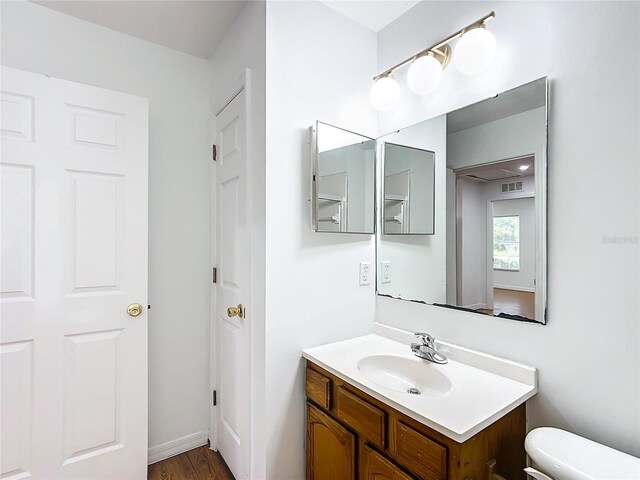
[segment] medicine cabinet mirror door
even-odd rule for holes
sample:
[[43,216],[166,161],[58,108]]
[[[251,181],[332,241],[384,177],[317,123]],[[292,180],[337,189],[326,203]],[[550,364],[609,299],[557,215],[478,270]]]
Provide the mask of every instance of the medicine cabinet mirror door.
[[[541,78],[477,103],[419,123],[381,137],[384,159],[381,230],[377,236],[377,290],[380,295],[432,304],[473,313],[545,324],[547,273],[546,207],[547,203],[547,78]],[[408,193],[419,189],[413,184],[415,167],[406,165],[411,155],[433,160],[433,188],[428,184],[420,185],[422,197],[419,202]],[[417,211],[433,220],[432,228],[413,231],[413,213]]]
[[375,201],[376,143],[374,139],[318,121],[312,130],[312,229],[317,232],[375,234]]
[[382,203],[383,217],[382,226],[384,235],[432,235],[434,231],[434,184],[435,152],[412,146],[395,144],[390,142],[382,142],[383,162],[383,199]]

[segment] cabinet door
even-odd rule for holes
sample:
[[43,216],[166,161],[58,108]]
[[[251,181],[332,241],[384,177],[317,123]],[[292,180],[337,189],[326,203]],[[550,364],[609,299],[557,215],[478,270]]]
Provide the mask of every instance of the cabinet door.
[[361,480],[413,480],[409,476],[402,471],[399,467],[365,444],[361,451],[360,460]]
[[307,403],[307,480],[355,480],[355,436],[337,422],[309,403]]

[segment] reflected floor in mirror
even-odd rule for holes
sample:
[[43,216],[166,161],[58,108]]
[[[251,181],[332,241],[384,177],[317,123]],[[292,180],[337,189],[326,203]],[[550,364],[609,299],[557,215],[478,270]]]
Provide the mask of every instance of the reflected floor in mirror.
[[503,313],[522,316],[531,319],[535,318],[535,294],[532,292],[527,292],[496,288],[494,290],[494,309],[478,309],[479,312],[491,315],[497,315]]
[[206,445],[197,448],[173,457],[168,458],[152,464],[148,466],[148,480],[234,480],[233,476],[220,454],[209,449]]

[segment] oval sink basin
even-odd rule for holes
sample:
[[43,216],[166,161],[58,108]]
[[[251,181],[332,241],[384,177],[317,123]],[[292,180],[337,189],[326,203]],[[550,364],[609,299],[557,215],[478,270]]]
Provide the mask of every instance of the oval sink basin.
[[420,359],[393,355],[373,355],[364,357],[357,364],[360,372],[369,380],[381,386],[400,392],[418,395],[444,395],[452,389],[452,385],[449,379],[437,368],[443,368]]

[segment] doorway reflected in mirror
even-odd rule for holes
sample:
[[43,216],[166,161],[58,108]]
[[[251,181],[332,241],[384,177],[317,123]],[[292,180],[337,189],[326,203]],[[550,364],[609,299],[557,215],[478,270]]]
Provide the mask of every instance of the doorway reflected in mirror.
[[[456,177],[457,233],[458,269],[455,304],[490,315],[515,315],[529,319],[535,319],[535,168],[533,155],[454,171]],[[478,270],[478,261],[483,259],[486,265]]]

